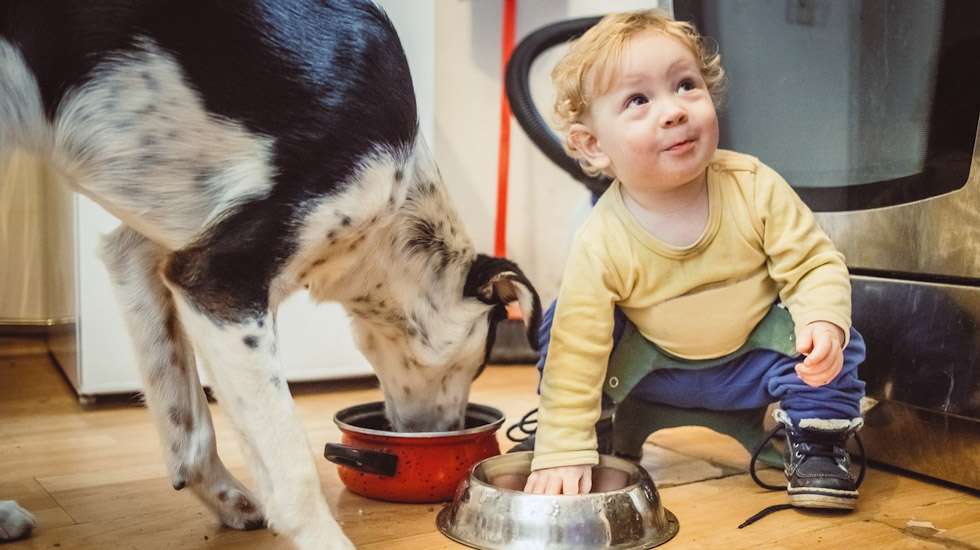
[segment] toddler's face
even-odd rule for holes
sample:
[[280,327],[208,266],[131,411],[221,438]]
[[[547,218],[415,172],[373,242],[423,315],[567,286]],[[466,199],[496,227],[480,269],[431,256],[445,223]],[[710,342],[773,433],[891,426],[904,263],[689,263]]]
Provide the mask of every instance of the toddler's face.
[[593,101],[588,124],[612,172],[628,187],[667,191],[697,180],[701,177],[718,144],[718,124],[715,109],[693,53],[677,39],[656,31],[648,31],[636,36],[628,42],[621,58],[618,75],[611,88]]

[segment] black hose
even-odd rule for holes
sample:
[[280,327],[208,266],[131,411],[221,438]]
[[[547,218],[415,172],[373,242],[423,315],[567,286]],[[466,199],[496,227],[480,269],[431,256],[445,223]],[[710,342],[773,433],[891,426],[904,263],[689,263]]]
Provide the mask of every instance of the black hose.
[[553,162],[569,174],[574,179],[582,183],[594,194],[599,195],[609,187],[610,180],[604,176],[591,177],[584,173],[576,160],[566,155],[560,140],[544,120],[534,104],[531,94],[529,79],[532,63],[541,53],[554,46],[578,37],[598,22],[602,17],[586,17],[561,22],[545,26],[531,33],[520,42],[512,53],[506,69],[505,86],[512,112],[520,125],[535,145]]

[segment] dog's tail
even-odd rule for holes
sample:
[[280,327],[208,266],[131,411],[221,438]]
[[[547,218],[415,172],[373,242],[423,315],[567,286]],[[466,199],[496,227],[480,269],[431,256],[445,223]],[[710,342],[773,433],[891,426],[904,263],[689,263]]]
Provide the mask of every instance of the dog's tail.
[[47,126],[40,91],[36,80],[19,49],[0,36],[0,161],[15,148],[24,148],[34,152],[42,151],[46,142]]

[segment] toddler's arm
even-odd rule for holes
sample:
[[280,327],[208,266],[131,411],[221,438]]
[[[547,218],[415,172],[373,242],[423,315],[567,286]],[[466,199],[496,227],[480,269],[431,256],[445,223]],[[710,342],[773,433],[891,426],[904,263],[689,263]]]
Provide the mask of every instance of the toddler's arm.
[[[797,327],[797,336],[801,341],[811,333],[816,336],[813,324],[821,322],[831,323],[842,330],[842,348],[848,344],[848,331],[851,325],[851,292],[849,275],[844,258],[817,223],[813,214],[783,178],[770,168],[760,163],[757,177],[756,208],[763,221],[763,246],[769,259],[768,266],[770,277],[779,285],[779,297],[787,306]],[[816,341],[803,346],[807,354]]]
[[621,296],[622,283],[619,271],[608,259],[608,249],[623,249],[607,245],[588,230],[588,224],[579,234],[570,252],[559,293],[547,356],[540,387],[540,403],[532,469],[536,471],[552,468],[599,463],[594,425],[600,416],[602,388],[610,352],[613,345],[614,309]]

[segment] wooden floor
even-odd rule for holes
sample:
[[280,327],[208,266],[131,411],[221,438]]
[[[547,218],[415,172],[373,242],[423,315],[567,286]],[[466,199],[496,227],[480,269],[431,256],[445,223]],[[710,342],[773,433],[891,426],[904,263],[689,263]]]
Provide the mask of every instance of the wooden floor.
[[[25,341],[0,338],[0,499],[16,499],[35,513],[40,523],[32,539],[4,546],[4,550],[31,548],[141,549],[172,548],[290,548],[288,542],[269,531],[236,532],[221,527],[188,491],[174,492],[166,476],[149,414],[135,399],[83,408],[42,347]],[[847,515],[783,511],[741,531],[735,526],[765,506],[785,501],[785,493],[761,491],[744,472],[660,489],[664,504],[679,517],[680,533],[665,548],[747,549],[764,548],[799,548],[980,549],[980,501],[972,494],[883,471],[871,470],[864,485],[858,511]],[[367,500],[345,491],[332,465],[319,458],[318,467],[323,490],[346,532],[360,549],[432,549],[463,548],[440,536],[433,523],[441,505],[400,505]],[[382,398],[373,381],[294,386],[293,390],[312,448],[321,450],[325,442],[340,440],[331,416],[339,407]],[[651,441],[677,457],[674,468],[706,461],[743,470],[748,456],[733,440],[701,429],[685,428],[659,432]],[[535,404],[536,373],[531,367],[490,367],[473,387],[472,400],[504,409],[510,422]],[[229,469],[248,482],[228,421],[221,416],[220,405],[213,405],[219,450]],[[510,445],[500,433],[503,449]]]

